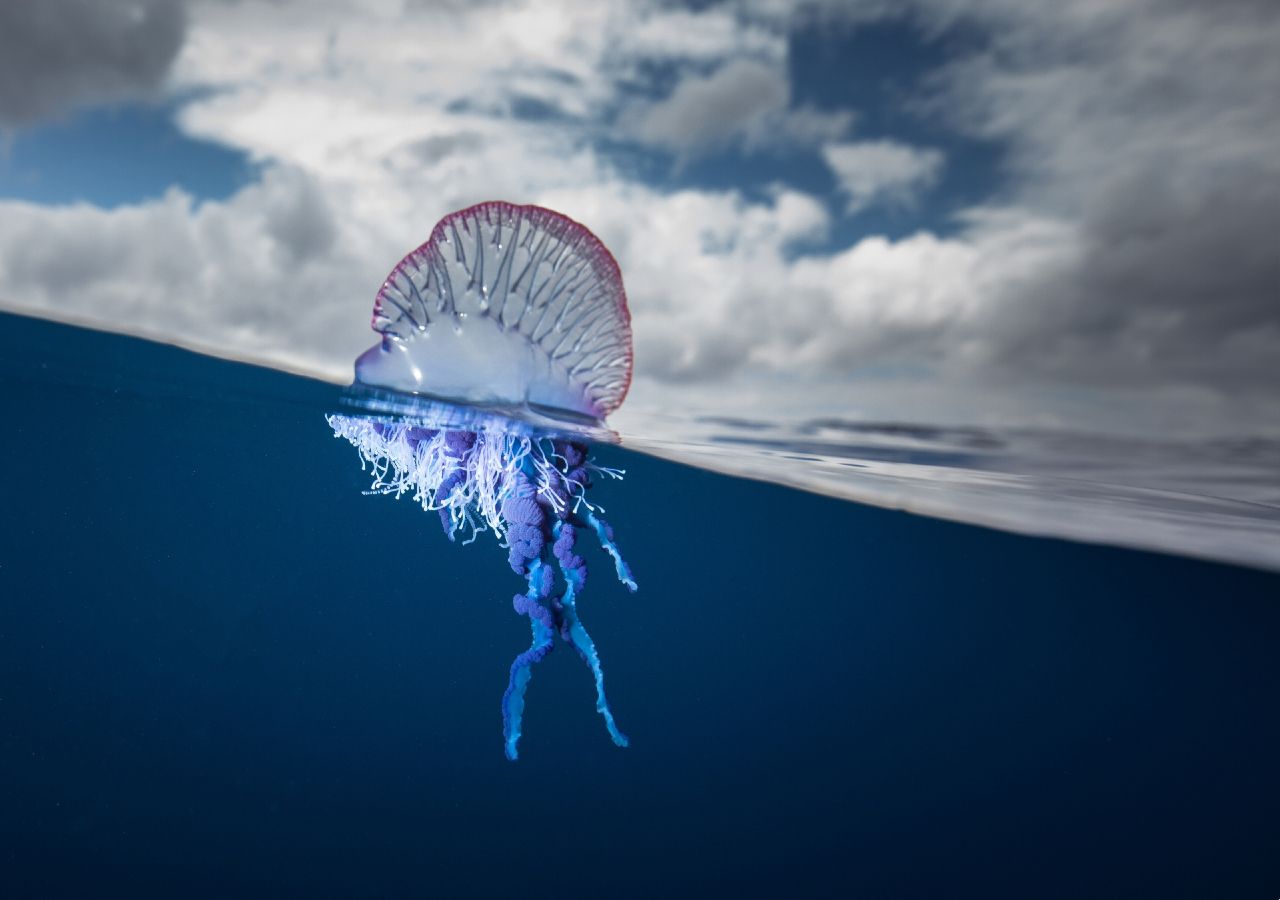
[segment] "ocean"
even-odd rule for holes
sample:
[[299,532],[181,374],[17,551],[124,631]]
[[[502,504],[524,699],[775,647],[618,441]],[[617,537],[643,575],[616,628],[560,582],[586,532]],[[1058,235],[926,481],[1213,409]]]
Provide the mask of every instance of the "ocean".
[[[371,476],[324,419],[345,401],[336,386],[133,338],[0,314],[0,801],[0,893],[7,897],[689,897],[1274,898],[1280,895],[1280,577],[1265,453],[1246,490],[1225,499],[1257,528],[1182,502],[1173,540],[1141,530],[1162,515],[1100,521],[1106,508],[1137,509],[1136,494],[1089,482],[1105,503],[1062,506],[1037,493],[1041,525],[1068,508],[1066,536],[1130,534],[1115,542],[1180,551],[1167,553],[1020,534],[888,508],[938,479],[867,506],[787,472],[815,456],[814,440],[853,433],[863,451],[850,479],[901,459],[848,423],[769,441],[745,479],[669,460],[705,457],[706,443],[597,445],[596,459],[627,474],[594,487],[640,587],[633,595],[616,583],[603,552],[584,549],[592,574],[578,605],[603,658],[612,706],[632,746],[615,748],[600,721],[590,674],[563,645],[538,666],[530,686],[518,762],[504,759],[499,705],[513,655],[528,647],[528,627],[509,600],[524,587],[491,534],[463,547],[411,500],[367,495]],[[999,514],[1002,490],[993,478],[975,520],[1035,531]],[[1076,443],[1054,441],[1056,473],[1069,469]],[[906,433],[912,444],[956,437]],[[710,423],[742,433],[761,423]]]

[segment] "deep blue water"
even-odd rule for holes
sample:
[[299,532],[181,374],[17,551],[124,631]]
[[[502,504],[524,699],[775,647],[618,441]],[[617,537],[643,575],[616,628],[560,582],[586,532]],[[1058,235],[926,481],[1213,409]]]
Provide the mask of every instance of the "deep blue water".
[[0,892],[6,896],[591,897],[1280,897],[1280,724],[1280,575],[1186,559],[1004,534],[712,474],[606,446],[597,458],[627,470],[626,481],[597,486],[641,589],[628,596],[598,551],[580,609],[604,657],[613,707],[633,746],[615,749],[599,721],[589,673],[563,646],[535,671],[518,763],[503,759],[499,705],[511,657],[527,645],[527,625],[509,606],[521,584],[490,535],[467,547],[450,544],[416,504],[361,494],[369,484],[350,445],[333,437],[322,416],[337,400],[336,388],[153,344],[0,315],[0,766]]

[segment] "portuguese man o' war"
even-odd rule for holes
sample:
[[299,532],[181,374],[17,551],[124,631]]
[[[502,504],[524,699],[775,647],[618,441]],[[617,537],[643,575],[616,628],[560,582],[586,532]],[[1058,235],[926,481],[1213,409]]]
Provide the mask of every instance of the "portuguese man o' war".
[[594,677],[598,710],[615,745],[628,746],[607,700],[599,654],[576,608],[587,577],[587,566],[575,549],[582,533],[593,534],[614,563],[618,579],[632,592],[637,588],[599,506],[586,496],[594,478],[620,478],[623,472],[593,463],[585,439],[609,435],[603,419],[623,402],[633,371],[630,317],[618,264],[600,241],[581,224],[545,208],[489,202],[445,216],[428,239],[395,267],[376,296],[372,324],[382,340],[358,358],[353,394],[362,412],[327,417],[336,435],[351,441],[374,476],[370,492],[410,497],[438,515],[447,537],[468,543],[487,530],[506,548],[509,567],[526,580],[526,589],[512,598],[515,612],[529,619],[533,643],[513,660],[502,706],[506,757],[516,760],[527,690],[535,664],[552,651],[557,637],[574,648]]

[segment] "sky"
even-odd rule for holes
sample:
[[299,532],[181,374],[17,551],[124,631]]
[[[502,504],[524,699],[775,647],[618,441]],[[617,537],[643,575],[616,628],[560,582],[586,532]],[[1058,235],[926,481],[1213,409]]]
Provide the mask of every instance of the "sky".
[[548,205],[588,225],[619,258],[633,314],[637,366],[631,396],[620,414],[723,415],[1028,426],[1179,436],[1280,434],[1280,18],[1267,0],[1058,0],[646,2],[355,0],[49,0],[0,6],[0,308],[134,333],[345,382],[353,359],[375,340],[367,325],[373,297],[386,274],[447,212],[488,199]]

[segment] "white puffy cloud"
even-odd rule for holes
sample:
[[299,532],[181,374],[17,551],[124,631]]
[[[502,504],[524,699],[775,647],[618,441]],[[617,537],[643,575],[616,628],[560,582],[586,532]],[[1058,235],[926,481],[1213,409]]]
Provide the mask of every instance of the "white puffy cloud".
[[18,202],[0,203],[0,291],[10,309],[146,335],[231,357],[266,362],[339,380],[349,376],[349,358],[372,341],[348,320],[383,274],[369,267],[369,259],[389,255],[375,238],[354,225],[310,177],[295,169],[270,168],[261,180],[224,202],[198,203],[175,188],[158,200],[106,210],[83,204],[57,208]]
[[889,140],[874,140],[831,144],[822,147],[822,155],[837,179],[839,191],[847,197],[847,212],[855,213],[875,203],[884,202],[899,206],[912,204],[921,191],[936,183],[941,173],[944,161],[943,154],[936,149],[915,147]]
[[770,27],[722,7],[710,7],[695,11],[672,6],[652,6],[641,3],[635,5],[636,19],[626,27],[624,38],[614,47],[629,59],[676,61],[717,65],[728,56],[746,55],[751,58],[778,61],[786,59],[787,47],[784,31]]

